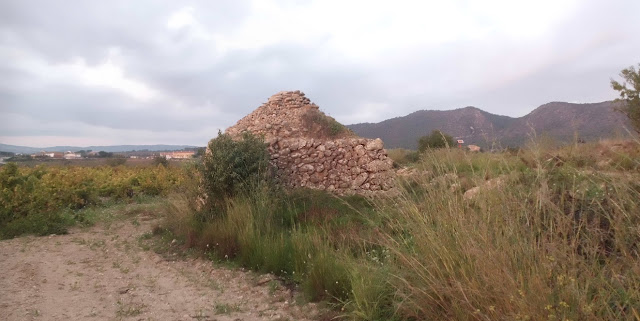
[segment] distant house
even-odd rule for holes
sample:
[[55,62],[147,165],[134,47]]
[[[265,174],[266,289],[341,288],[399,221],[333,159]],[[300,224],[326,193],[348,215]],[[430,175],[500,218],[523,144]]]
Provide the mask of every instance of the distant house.
[[80,154],[74,153],[70,151],[67,151],[63,156],[64,159],[79,159],[83,157]]
[[31,155],[33,157],[50,158],[61,159],[65,156],[64,155],[62,152],[55,152],[41,151],[41,152]]
[[161,156],[166,158],[167,159],[187,159],[191,158],[195,155],[195,151],[175,151],[171,152],[164,152],[160,153]]

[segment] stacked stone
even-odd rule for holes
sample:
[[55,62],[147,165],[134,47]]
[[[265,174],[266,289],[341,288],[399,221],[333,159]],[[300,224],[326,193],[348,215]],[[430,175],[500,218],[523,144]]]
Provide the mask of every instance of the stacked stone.
[[253,112],[239,121],[235,126],[229,128],[226,132],[234,137],[238,137],[245,131],[250,131],[254,134],[264,135],[271,157],[271,162],[277,169],[277,176],[288,186],[325,190],[338,194],[358,194],[369,195],[393,191],[395,174],[392,161],[387,155],[381,139],[369,139],[353,137],[336,139],[321,139],[307,136],[308,129],[304,128],[302,117],[308,109],[319,109],[299,91],[293,92],[281,92],[271,97],[268,101]]
[[279,175],[288,186],[295,187],[304,187],[329,191],[339,194],[367,194],[371,192],[390,190],[393,186],[393,179],[392,160],[387,156],[380,139],[349,138],[325,141],[311,138],[292,138],[288,139],[275,139],[270,141],[269,150],[271,154],[272,163],[278,168]]
[[303,125],[302,116],[311,109],[318,109],[318,106],[312,103],[300,90],[296,91],[286,91],[280,92],[270,97],[268,101],[255,110],[255,111],[241,119],[237,124],[225,131],[232,136],[237,136],[244,131],[249,131],[255,134],[264,135],[266,139],[278,137],[305,137],[307,130]]

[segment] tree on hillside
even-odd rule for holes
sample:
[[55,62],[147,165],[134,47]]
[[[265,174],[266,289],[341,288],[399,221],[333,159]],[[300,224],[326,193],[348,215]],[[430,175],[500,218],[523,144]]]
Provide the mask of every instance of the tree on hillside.
[[621,104],[615,109],[628,116],[635,131],[640,134],[640,63],[637,71],[633,65],[621,71],[620,75],[624,80],[623,84],[611,79],[611,84],[612,88],[620,93],[620,98],[615,100]]
[[435,130],[429,135],[423,136],[418,139],[418,151],[423,152],[428,149],[443,148],[453,146],[455,145],[455,143],[452,136],[443,133],[439,130]]

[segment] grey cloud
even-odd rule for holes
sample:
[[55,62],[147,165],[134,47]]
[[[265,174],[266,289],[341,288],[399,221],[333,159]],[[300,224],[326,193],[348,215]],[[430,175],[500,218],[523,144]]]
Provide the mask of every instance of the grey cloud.
[[[149,102],[141,102],[114,90],[92,88],[76,84],[46,83],[35,75],[15,67],[10,61],[0,61],[0,116],[4,121],[19,120],[23,125],[0,128],[1,136],[38,135],[80,135],[88,128],[113,128],[115,137],[138,129],[162,136],[168,131],[178,131],[188,144],[205,144],[207,130],[229,126],[258,106],[276,91],[301,89],[327,113],[344,122],[377,121],[410,113],[418,109],[450,109],[473,105],[494,113],[521,116],[541,104],[556,100],[593,102],[616,98],[609,86],[609,80],[623,68],[638,62],[640,24],[635,23],[640,1],[580,1],[578,9],[559,24],[544,39],[525,40],[493,37],[483,40],[452,42],[412,49],[391,48],[374,63],[345,57],[327,48],[328,40],[323,38],[304,43],[287,40],[259,48],[222,50],[216,41],[195,38],[193,26],[171,31],[166,28],[168,17],[185,6],[173,1],[16,1],[0,2],[0,50],[19,49],[52,65],[70,62],[75,57],[82,57],[91,66],[104,62],[111,48],[119,48],[120,54],[114,58],[123,67],[126,77],[140,81],[161,92],[165,98]],[[247,20],[251,3],[247,1],[193,1],[194,16],[209,33],[231,34]],[[81,126],[71,129],[46,124],[68,121]],[[295,5],[290,0],[282,5]]]
[[34,95],[3,95],[14,113],[30,117],[45,122],[75,121],[90,125],[110,127],[116,129],[131,129],[150,130],[154,131],[199,129],[208,126],[214,122],[228,122],[230,119],[218,119],[225,114],[214,115],[209,119],[159,106],[152,103],[144,104],[104,90],[89,91],[85,89],[72,88],[64,86],[51,86],[45,91],[41,91]]
[[[63,62],[76,55],[82,56],[90,62],[95,63],[103,59],[108,47],[117,46],[143,54],[154,52],[154,37],[165,31],[167,20],[171,14],[185,6],[174,1],[156,1],[146,0],[133,2],[125,0],[95,1],[44,1],[26,0],[24,1],[4,1],[0,6],[0,28],[16,33],[22,44],[44,54],[52,62]],[[206,15],[208,26],[223,31],[234,27],[243,20],[248,1],[222,0],[220,1],[197,1],[197,15]]]

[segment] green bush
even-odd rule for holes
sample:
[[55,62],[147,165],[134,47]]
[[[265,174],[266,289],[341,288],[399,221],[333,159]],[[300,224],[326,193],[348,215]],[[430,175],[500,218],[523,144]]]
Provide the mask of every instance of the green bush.
[[164,167],[168,167],[169,166],[169,162],[166,157],[160,156],[155,156],[153,160],[153,165],[157,166],[159,165]]
[[261,184],[269,181],[270,170],[269,159],[270,157],[263,139],[246,132],[240,140],[236,141],[226,134],[219,133],[217,138],[211,140],[208,145],[208,151],[205,155],[202,171],[203,185],[206,196],[208,210],[225,211],[225,201],[236,195],[250,193]]
[[429,149],[446,148],[454,146],[455,142],[451,136],[444,133],[438,130],[434,130],[430,135],[420,137],[418,140],[418,151],[423,152]]

